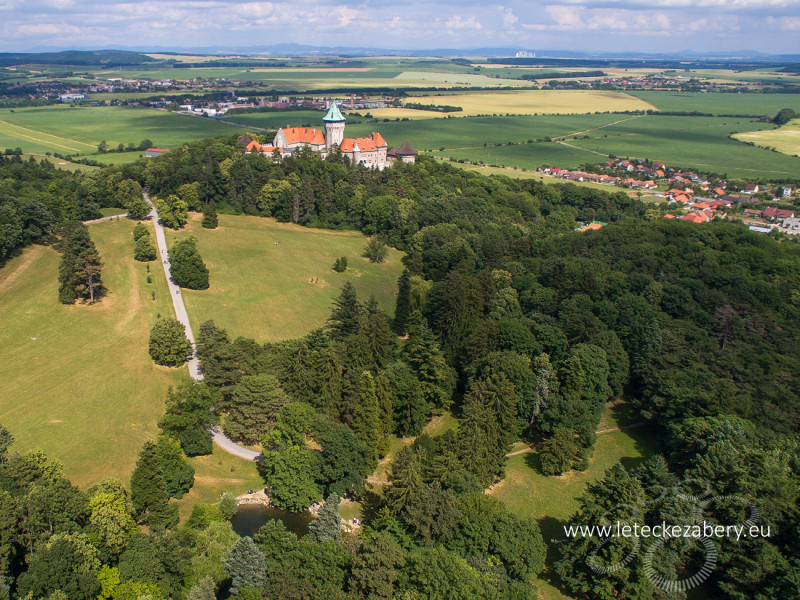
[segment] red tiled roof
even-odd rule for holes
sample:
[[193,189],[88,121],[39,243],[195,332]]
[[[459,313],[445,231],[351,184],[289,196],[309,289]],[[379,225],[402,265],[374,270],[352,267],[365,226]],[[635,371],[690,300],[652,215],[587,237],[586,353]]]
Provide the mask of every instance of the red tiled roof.
[[287,127],[281,129],[289,145],[296,144],[325,145],[325,140],[324,135],[322,131],[316,128],[304,127]]
[[388,146],[381,134],[377,132],[372,132],[368,137],[372,138],[374,143],[377,147]]

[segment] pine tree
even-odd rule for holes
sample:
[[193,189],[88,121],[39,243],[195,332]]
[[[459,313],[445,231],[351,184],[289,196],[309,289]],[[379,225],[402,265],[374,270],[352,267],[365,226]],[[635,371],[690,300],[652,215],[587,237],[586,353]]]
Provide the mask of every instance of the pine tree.
[[410,316],[411,308],[410,300],[411,290],[410,272],[405,268],[398,281],[398,289],[393,324],[393,330],[399,335],[404,335],[406,332],[407,323]]
[[149,525],[150,529],[162,529],[170,527],[177,523],[177,506],[169,504],[170,495],[165,484],[164,475],[158,457],[156,444],[148,441],[144,445],[131,478],[131,501],[138,517]]
[[387,506],[396,514],[403,510],[419,492],[424,485],[421,477],[419,461],[412,446],[404,446],[398,454],[391,468],[391,485],[386,492]]
[[341,529],[341,520],[339,512],[339,508],[341,500],[339,496],[335,493],[328,496],[324,504],[320,509],[316,518],[310,523],[308,533],[310,539],[320,543],[328,541],[341,542],[342,538]]
[[420,383],[422,394],[425,401],[436,407],[448,408],[452,400],[451,396],[455,383],[455,372],[447,363],[434,335],[423,321],[420,313],[414,312],[409,322],[409,338],[403,350],[406,361],[414,371]]
[[389,380],[382,372],[376,379],[375,384],[376,393],[379,411],[380,431],[378,446],[380,456],[384,456],[388,453],[390,448],[389,439],[393,430],[393,408],[392,401],[391,386]]
[[387,317],[379,308],[373,294],[364,307],[364,316],[358,336],[357,346],[360,354],[364,355],[364,363],[361,367],[369,370],[378,371],[384,368],[393,360],[396,343],[396,338],[390,329]]
[[360,383],[360,400],[355,412],[354,419],[351,427],[361,441],[369,448],[373,462],[377,462],[378,448],[382,430],[379,405],[373,376],[368,371],[364,371],[361,376]]
[[266,560],[265,556],[256,546],[251,537],[243,537],[236,542],[222,562],[226,572],[231,580],[230,592],[233,596],[237,596],[243,588],[252,588],[259,589],[265,584],[267,579]]
[[362,307],[358,300],[355,288],[349,281],[343,287],[339,296],[334,302],[334,307],[328,320],[328,325],[332,338],[341,339],[349,335],[357,334],[360,328],[362,315]]
[[213,229],[217,228],[218,224],[218,217],[215,204],[214,202],[211,202],[206,209],[203,214],[202,223],[202,228]]
[[542,444],[539,454],[541,465],[542,473],[546,475],[560,475],[565,472],[570,470],[578,456],[579,451],[574,432],[565,428],[558,428],[551,437],[545,440]]
[[92,304],[103,295],[106,290],[101,278],[101,272],[102,264],[98,253],[86,227],[81,223],[71,223],[66,226],[64,235],[60,245],[63,254],[59,269],[59,301],[66,304],[74,303],[78,299],[88,300]]

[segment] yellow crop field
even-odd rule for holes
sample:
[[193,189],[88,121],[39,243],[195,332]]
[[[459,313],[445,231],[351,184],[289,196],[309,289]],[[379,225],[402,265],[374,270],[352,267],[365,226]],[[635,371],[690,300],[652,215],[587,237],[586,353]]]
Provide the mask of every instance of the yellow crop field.
[[454,87],[459,86],[505,87],[511,86],[516,87],[529,87],[533,85],[533,82],[516,79],[495,78],[479,74],[453,73],[417,71],[404,71],[393,78],[392,82],[418,84],[427,83],[446,84]]
[[336,67],[326,68],[304,67],[290,68],[292,67],[268,67],[264,68],[258,67],[247,69],[251,72],[283,72],[287,73],[322,72],[363,72],[373,70],[375,67]]
[[461,106],[464,112],[452,113],[457,116],[470,116],[490,114],[573,114],[601,112],[617,112],[629,110],[657,110],[654,106],[640,99],[621,92],[586,90],[521,90],[515,91],[469,93],[449,95],[415,96],[411,101],[422,104]]
[[751,142],[759,146],[770,148],[774,148],[779,152],[791,155],[800,155],[800,119],[796,119],[777,129],[770,129],[734,134],[733,137],[741,141]]
[[393,120],[399,118],[401,119],[406,118],[410,120],[414,120],[438,118],[442,118],[448,116],[448,114],[458,115],[462,113],[446,113],[435,111],[420,110],[405,108],[391,108],[365,109],[358,111],[362,114],[370,113],[375,119],[383,119],[387,118]]

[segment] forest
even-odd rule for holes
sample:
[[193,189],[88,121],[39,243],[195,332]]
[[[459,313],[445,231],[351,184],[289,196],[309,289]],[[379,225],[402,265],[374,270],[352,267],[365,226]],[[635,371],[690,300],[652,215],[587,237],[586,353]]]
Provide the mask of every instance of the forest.
[[[108,480],[83,493],[64,480],[57,463],[40,455],[3,453],[0,484],[3,512],[2,569],[13,594],[35,598],[218,598],[535,598],[531,579],[543,571],[547,551],[537,521],[519,518],[483,491],[504,476],[505,455],[519,439],[539,446],[543,474],[556,475],[588,466],[605,402],[622,397],[655,432],[661,452],[635,468],[618,465],[586,490],[572,523],[601,524],[610,519],[683,523],[696,517],[692,500],[712,488],[717,501],[706,518],[722,525],[755,519],[770,527],[771,537],[713,540],[717,563],[703,589],[714,598],[797,598],[800,573],[797,438],[800,394],[797,320],[800,315],[800,244],[750,232],[738,223],[714,222],[704,226],[650,217],[644,204],[624,194],[470,173],[425,158],[382,171],[370,171],[334,154],[323,161],[308,151],[275,164],[270,157],[245,154],[230,137],[183,145],[160,158],[74,176],[43,186],[20,183],[2,204],[20,222],[33,202],[48,209],[47,233],[66,215],[63,206],[124,206],[134,199],[116,192],[135,183],[160,197],[174,196],[191,210],[252,214],[315,227],[359,230],[407,253],[392,319],[346,284],[334,303],[327,326],[300,339],[266,344],[229,334],[209,320],[199,328],[198,349],[206,380],[169,391],[159,439],[144,446],[129,487]],[[178,526],[171,501],[190,489],[192,476],[183,457],[211,452],[207,426],[219,420],[231,439],[264,448],[259,470],[273,504],[295,512],[325,500],[307,536],[299,539],[275,521],[241,540],[229,528],[230,502],[197,506],[188,522]],[[576,598],[686,598],[658,583],[696,573],[704,561],[697,543],[675,538],[657,548],[647,570],[641,560],[619,563],[632,549],[631,539],[576,539],[551,548],[552,570],[565,591]],[[364,483],[388,449],[388,435],[416,438],[396,454],[384,493],[369,492]],[[365,510],[360,534],[341,534],[337,506],[342,497],[360,499]],[[433,438],[421,432],[431,416],[448,412],[458,417],[458,427]],[[598,220],[609,224],[597,232],[575,232],[578,223]],[[19,235],[9,251],[44,239]],[[13,161],[3,168],[45,169]]]

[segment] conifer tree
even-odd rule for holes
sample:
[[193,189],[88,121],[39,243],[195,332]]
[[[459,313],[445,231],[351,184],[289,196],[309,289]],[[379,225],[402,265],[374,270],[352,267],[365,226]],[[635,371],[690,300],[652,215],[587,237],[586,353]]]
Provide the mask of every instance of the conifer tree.
[[211,576],[206,576],[197,583],[190,591],[186,600],[216,600],[216,586],[214,580]]
[[316,518],[310,523],[308,532],[309,538],[317,542],[324,542],[328,541],[341,542],[342,538],[341,531],[341,518],[339,512],[339,508],[341,500],[337,494],[333,493],[326,499],[324,504],[320,509]]
[[364,306],[364,312],[356,346],[360,355],[363,355],[362,368],[375,371],[385,368],[393,360],[396,343],[396,338],[390,329],[388,320],[384,313],[380,310],[373,294]]
[[170,495],[167,489],[162,469],[158,457],[156,444],[148,440],[144,445],[131,478],[131,501],[138,517],[152,529],[162,529],[170,527],[176,524],[178,519],[177,506],[169,504]]
[[412,446],[406,446],[401,449],[392,465],[391,478],[391,484],[386,493],[387,506],[396,514],[403,510],[419,492],[424,485],[421,477],[419,461]]
[[455,372],[447,363],[438,343],[433,333],[424,322],[419,312],[414,312],[410,320],[409,331],[409,338],[403,350],[406,361],[414,371],[419,381],[424,400],[434,406],[442,408],[448,408],[452,400],[451,396],[455,383]]
[[328,320],[328,326],[332,338],[337,339],[341,339],[349,335],[357,334],[360,328],[362,315],[362,307],[358,300],[355,288],[349,281],[343,287],[339,296],[334,302],[334,307]]
[[360,440],[369,448],[374,463],[377,459],[379,441],[383,428],[381,424],[380,413],[374,378],[368,371],[364,371],[361,376],[360,383],[360,400],[355,412],[352,428]]
[[267,579],[266,560],[265,556],[256,546],[251,537],[243,537],[236,542],[222,562],[226,572],[231,580],[230,592],[234,596],[238,596],[244,588],[252,588],[259,589],[265,584]]
[[411,308],[411,302],[410,298],[411,292],[411,282],[409,270],[405,269],[398,280],[398,289],[393,324],[394,331],[399,335],[403,335],[406,333],[407,323],[410,316]]

